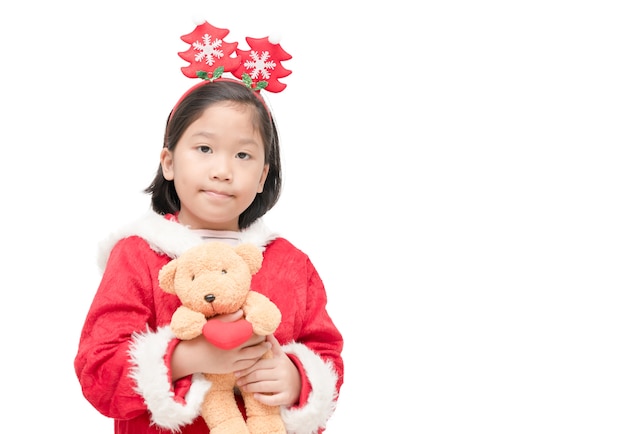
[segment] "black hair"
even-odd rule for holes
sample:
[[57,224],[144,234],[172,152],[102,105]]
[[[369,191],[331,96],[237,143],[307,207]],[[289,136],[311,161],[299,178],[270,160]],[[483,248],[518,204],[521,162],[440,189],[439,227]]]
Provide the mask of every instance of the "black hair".
[[[260,133],[264,146],[265,164],[269,164],[269,169],[262,193],[257,194],[251,205],[239,216],[239,228],[244,229],[248,227],[255,221],[267,213],[277,202],[281,192],[282,180],[279,141],[277,129],[272,117],[263,101],[250,89],[241,83],[233,81],[218,80],[213,82],[207,82],[193,89],[179,103],[170,114],[166,124],[163,147],[173,151],[187,128],[202,115],[205,109],[214,104],[226,101],[253,107],[255,111],[253,118],[254,126]],[[143,191],[151,195],[151,205],[153,210],[160,214],[174,213],[180,211],[180,200],[174,186],[174,181],[165,180],[160,163],[155,177],[150,185]]]

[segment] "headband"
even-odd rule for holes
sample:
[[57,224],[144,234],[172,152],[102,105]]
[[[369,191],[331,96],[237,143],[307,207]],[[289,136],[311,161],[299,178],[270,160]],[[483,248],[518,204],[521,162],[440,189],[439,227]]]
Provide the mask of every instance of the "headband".
[[[251,50],[244,50],[237,48],[238,42],[227,42],[223,39],[228,35],[229,30],[215,27],[205,21],[195,27],[194,32],[181,36],[182,40],[191,45],[186,51],[177,53],[181,58],[190,64],[180,68],[184,75],[190,78],[199,78],[203,81],[193,86],[183,94],[174,107],[172,114],[183,99],[196,88],[216,80],[226,80],[239,82],[254,91],[257,96],[265,103],[260,95],[261,89],[277,94],[285,89],[287,85],[279,81],[293,72],[282,67],[282,62],[291,59],[291,55],[286,52],[274,38],[267,37],[261,38],[245,38]],[[230,73],[235,79],[229,79],[221,76],[226,73]]]

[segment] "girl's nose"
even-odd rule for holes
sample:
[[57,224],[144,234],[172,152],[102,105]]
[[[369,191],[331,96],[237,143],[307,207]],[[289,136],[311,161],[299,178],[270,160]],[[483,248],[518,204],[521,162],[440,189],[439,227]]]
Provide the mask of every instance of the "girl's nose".
[[232,176],[231,166],[229,161],[225,158],[219,157],[212,160],[212,164],[209,170],[210,177],[213,179],[222,180],[230,180]]

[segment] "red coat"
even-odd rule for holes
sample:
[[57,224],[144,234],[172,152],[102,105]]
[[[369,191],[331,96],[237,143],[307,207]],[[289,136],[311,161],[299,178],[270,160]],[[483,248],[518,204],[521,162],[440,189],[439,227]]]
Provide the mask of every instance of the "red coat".
[[[170,379],[169,356],[176,340],[168,325],[173,313],[181,303],[175,295],[165,293],[158,285],[158,273],[162,266],[191,246],[203,242],[200,237],[182,225],[151,212],[147,216],[113,235],[101,245],[99,263],[103,271],[102,279],[85,321],[75,361],[75,369],[85,397],[102,414],[115,420],[115,433],[163,433],[169,430],[184,433],[209,433],[200,413],[200,403],[210,385],[199,375],[180,380],[173,384]],[[282,320],[274,335],[301,372],[303,388],[298,407],[280,409],[288,433],[320,433],[333,412],[343,379],[342,337],[326,311],[326,294],[322,281],[308,257],[286,240],[268,232],[263,222],[259,221],[241,233],[240,242],[252,242],[264,250],[263,266],[252,279],[252,289],[269,297],[280,308]]]

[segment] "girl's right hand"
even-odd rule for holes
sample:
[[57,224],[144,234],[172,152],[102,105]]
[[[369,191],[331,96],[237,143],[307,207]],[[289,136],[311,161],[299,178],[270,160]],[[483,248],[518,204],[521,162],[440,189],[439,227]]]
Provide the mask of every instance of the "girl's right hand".
[[[227,350],[222,349],[208,342],[204,336],[200,336],[193,339],[179,342],[172,353],[171,364],[172,381],[197,372],[221,374],[244,370],[254,365],[271,347],[265,336],[252,335],[247,341],[237,347]],[[243,317],[243,312],[239,311],[232,314],[223,315],[218,318],[226,322],[235,321]]]

